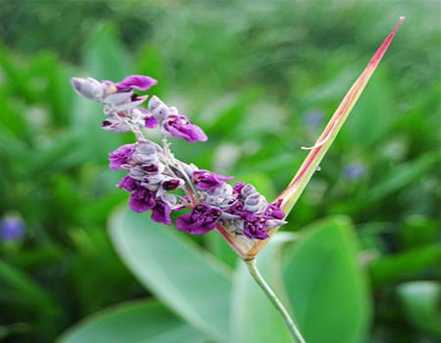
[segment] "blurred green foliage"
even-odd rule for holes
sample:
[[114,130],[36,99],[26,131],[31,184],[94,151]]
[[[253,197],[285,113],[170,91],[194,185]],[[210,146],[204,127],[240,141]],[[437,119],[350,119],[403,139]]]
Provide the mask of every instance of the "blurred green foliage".
[[[236,265],[236,258],[215,233],[202,238],[184,237],[171,229],[151,225],[147,217],[118,212],[111,223],[112,239],[105,229],[114,207],[126,201],[126,195],[113,187],[121,175],[107,171],[106,153],[132,137],[101,132],[99,107],[74,95],[68,82],[71,75],[83,75],[116,80],[130,73],[148,74],[160,80],[154,92],[182,109],[204,128],[211,139],[204,145],[173,144],[179,158],[253,183],[269,198],[285,187],[306,154],[299,146],[310,145],[377,45],[401,14],[408,19],[375,76],[289,219],[285,231],[295,231],[297,241],[271,245],[259,261],[265,274],[286,296],[310,342],[435,342],[440,339],[441,235],[441,79],[441,4],[436,1],[326,1],[295,2],[286,0],[186,1],[0,1],[0,216],[17,215],[25,219],[25,236],[15,241],[0,241],[0,338],[8,342],[49,342],[90,313],[130,300],[143,299],[102,312],[65,337],[65,342],[108,341],[108,337],[132,342],[148,335],[148,342],[216,342],[228,336],[230,323],[234,338],[259,343],[246,327],[279,328],[278,317],[262,316],[255,312],[267,306]],[[278,330],[280,343],[287,338]]]

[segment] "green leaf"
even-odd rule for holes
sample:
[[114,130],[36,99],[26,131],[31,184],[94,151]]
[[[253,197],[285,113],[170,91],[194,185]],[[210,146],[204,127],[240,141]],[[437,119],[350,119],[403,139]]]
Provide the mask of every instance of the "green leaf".
[[231,289],[231,276],[228,271],[211,256],[204,253],[181,234],[172,227],[159,224],[152,222],[147,215],[136,214],[126,209],[122,209],[115,213],[110,223],[112,239],[117,250],[124,261],[130,269],[141,282],[164,303],[188,321],[194,326],[217,340],[224,338],[228,335],[229,329],[230,299]]
[[441,262],[441,243],[431,245],[407,251],[396,255],[383,257],[373,262],[371,266],[371,272],[372,280],[375,286],[380,286],[386,283],[396,282],[413,278],[417,278],[419,274],[431,267],[439,265]]
[[51,141],[46,144],[40,144],[33,154],[32,159],[32,163],[27,172],[37,175],[41,173],[46,174],[53,173],[61,169],[82,163],[85,161],[82,157],[80,149],[72,149],[72,147],[81,146],[82,142],[78,134],[74,134],[72,131],[68,131],[61,135],[52,141]]
[[342,127],[367,85],[393,40],[400,26],[404,19],[402,16],[376,51],[365,68],[346,94],[330,119],[322,133],[317,140],[313,147],[309,148],[310,152],[307,156],[290,183],[284,191],[277,197],[282,200],[282,207],[288,215],[292,209],[318,167],[323,158],[331,146]]
[[357,259],[358,248],[356,238],[348,221],[344,218],[336,217],[314,224],[304,231],[306,236],[287,253],[284,266],[284,274],[285,286],[301,331],[304,335],[307,342],[319,343],[324,342],[355,343],[362,342],[366,337],[370,319],[370,312],[369,293],[364,272],[360,268]]
[[206,235],[206,240],[209,250],[219,259],[229,266],[233,268],[235,267],[239,258],[237,254],[231,248],[226,241],[222,235],[218,231],[214,232],[214,231]]
[[126,50],[121,43],[116,29],[111,24],[105,24],[97,27],[97,28],[89,37],[84,46],[84,57],[83,61],[88,73],[94,73],[89,75],[99,80],[112,80],[116,81],[123,78],[130,70],[130,60]]
[[117,307],[105,310],[88,318],[66,332],[58,341],[60,343],[81,343],[85,342],[104,343],[115,343],[126,342],[135,343],[140,342],[157,343],[180,342],[204,342],[205,340],[203,335],[177,318],[161,304],[153,301],[141,301],[135,303],[118,305]]
[[[249,273],[244,263],[240,263],[236,271],[234,279],[234,286],[232,316],[232,337],[231,342],[252,343],[266,342],[291,343],[292,339],[280,313],[276,310],[271,302],[265,295],[262,290],[255,282]],[[277,296],[281,297],[284,304],[288,304],[288,300],[283,300],[285,293],[283,286],[281,271],[281,249],[284,243],[292,239],[292,235],[286,233],[275,235],[267,247],[257,258],[257,266],[266,280],[274,290]]]
[[0,92],[0,106],[2,110],[2,113],[0,117],[0,127],[18,139],[22,141],[29,141],[32,131],[26,118],[25,113],[25,107],[16,101],[12,101],[12,99],[6,95]]
[[408,249],[409,248],[422,247],[422,246],[430,244],[431,242],[435,242],[441,233],[441,228],[435,218],[432,218],[418,214],[413,214],[403,219],[402,227],[398,233],[399,242],[401,243],[400,245]]
[[58,64],[53,66],[49,74],[48,87],[48,92],[49,102],[51,109],[50,113],[52,122],[56,126],[66,126],[72,122],[72,112],[75,94],[73,93],[69,82],[67,82],[71,74],[71,70],[61,64]]
[[162,96],[165,89],[169,89],[167,81],[169,79],[166,73],[166,69],[163,56],[161,55],[161,51],[155,47],[149,44],[145,44],[140,51],[139,55],[137,58],[137,74],[149,75],[159,81],[154,88],[154,93],[158,96]]
[[401,189],[410,183],[421,179],[422,176],[435,165],[441,161],[441,155],[438,151],[436,152],[427,154],[417,160],[406,163],[396,167],[390,174],[384,177],[365,194],[363,196],[360,200],[365,207],[367,202],[368,203],[377,201],[392,193]]
[[418,328],[441,339],[441,311],[439,306],[441,303],[441,285],[434,282],[428,281],[417,281],[403,284],[399,286],[398,291],[406,315],[411,323]]
[[0,294],[0,299],[5,297],[2,301],[6,300],[7,301],[22,304],[32,305],[35,309],[35,311],[50,316],[55,315],[60,310],[54,300],[48,292],[37,284],[20,270],[0,260],[0,282],[2,285],[2,294]]

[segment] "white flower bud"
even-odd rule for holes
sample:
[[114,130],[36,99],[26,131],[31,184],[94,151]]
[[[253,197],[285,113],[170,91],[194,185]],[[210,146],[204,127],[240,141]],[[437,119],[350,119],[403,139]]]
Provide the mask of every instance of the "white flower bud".
[[105,130],[117,132],[125,132],[130,131],[130,127],[122,120],[117,116],[113,114],[111,114],[106,117],[102,122],[102,123],[101,127]]
[[244,198],[248,197],[248,196],[253,194],[257,192],[254,186],[250,185],[251,184],[247,184],[242,188],[241,192],[241,196]]
[[247,197],[244,202],[244,207],[245,209],[254,213],[260,213],[264,211],[268,205],[267,201],[266,200],[263,196],[256,192],[256,193],[253,194]]
[[105,88],[103,84],[97,80],[90,78],[81,78],[73,77],[71,79],[71,83],[76,93],[86,98],[97,101],[100,101],[104,94]]
[[143,142],[139,142],[136,147],[135,152],[133,155],[133,160],[134,160],[138,163],[146,165],[153,164],[158,165],[159,163],[159,158],[157,148],[154,144],[153,144],[149,142],[145,141]]
[[224,184],[215,189],[212,193],[207,193],[206,196],[205,201],[209,204],[218,207],[224,208],[230,205],[231,202],[233,198],[233,190],[232,186],[226,183],[224,183]]
[[148,105],[148,109],[159,121],[163,121],[167,116],[171,114],[171,112],[167,105],[166,105],[156,96],[152,96],[150,100]]

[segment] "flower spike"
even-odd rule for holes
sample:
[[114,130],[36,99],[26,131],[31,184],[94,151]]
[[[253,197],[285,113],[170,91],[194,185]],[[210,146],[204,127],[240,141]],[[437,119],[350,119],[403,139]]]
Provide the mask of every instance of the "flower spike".
[[[284,223],[283,219],[284,215],[279,202],[271,204],[251,185],[238,183],[233,187],[227,183],[232,177],[222,175],[190,165],[175,158],[171,151],[167,138],[171,137],[183,139],[190,143],[202,142],[209,139],[200,127],[192,123],[187,116],[178,112],[177,108],[167,105],[156,96],[152,96],[147,103],[146,108],[141,106],[149,99],[133,92],[148,89],[156,83],[154,79],[141,75],[132,75],[117,83],[110,81],[99,81],[92,78],[72,78],[72,86],[79,95],[103,104],[103,111],[106,117],[102,123],[103,129],[118,132],[132,131],[136,138],[136,143],[123,145],[109,154],[109,168],[113,170],[123,170],[127,173],[116,187],[129,192],[129,207],[134,211],[140,213],[151,211],[151,220],[165,224],[172,224],[172,212],[186,209],[190,211],[182,214],[176,219],[176,229],[195,235],[203,234],[216,229],[217,225],[222,225],[229,229],[230,233],[251,241],[269,238],[269,230]],[[143,130],[159,128],[162,138],[162,146],[144,137]]]

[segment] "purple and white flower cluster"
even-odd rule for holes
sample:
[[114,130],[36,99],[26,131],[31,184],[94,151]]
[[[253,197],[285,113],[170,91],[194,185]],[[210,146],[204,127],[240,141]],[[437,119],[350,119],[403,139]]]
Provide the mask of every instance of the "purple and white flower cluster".
[[182,205],[178,204],[178,197],[170,192],[181,188],[184,184],[184,180],[176,177],[174,172],[168,168],[161,156],[162,152],[160,147],[148,141],[139,141],[135,144],[127,144],[120,147],[109,155],[109,167],[113,170],[125,169],[129,173],[119,182],[118,187],[125,190],[130,193],[129,207],[136,212],[144,212],[148,210],[152,211],[151,217],[154,221],[166,224],[172,224],[171,215],[172,211],[180,208]]
[[[99,81],[92,78],[72,78],[72,85],[79,95],[102,103],[105,116],[101,126],[106,130],[121,132],[131,131],[136,135],[137,143],[124,145],[109,154],[109,167],[113,170],[123,170],[127,172],[117,186],[130,193],[129,205],[132,210],[138,212],[152,211],[151,220],[166,224],[172,224],[172,212],[188,209],[187,213],[179,215],[176,219],[176,229],[193,234],[204,234],[220,226],[231,233],[252,239],[263,240],[269,237],[269,229],[282,225],[284,217],[280,202],[270,203],[251,185],[240,183],[232,186],[226,182],[232,178],[198,168],[192,164],[188,164],[175,158],[165,137],[181,138],[191,143],[207,140],[207,136],[200,127],[192,123],[186,115],[179,113],[176,108],[168,106],[155,96],[138,95],[138,91],[145,91],[156,84],[156,80],[147,76],[132,75],[117,83],[110,81]],[[143,129],[159,128],[163,135],[162,146],[145,138]],[[148,100],[147,108],[140,107]]]
[[202,201],[199,205],[192,209],[191,213],[183,215],[177,219],[176,226],[180,230],[196,234],[205,233],[215,228],[218,223],[228,230],[238,235],[244,235],[249,238],[263,240],[269,237],[269,229],[284,224],[284,214],[280,206],[280,201],[270,204],[251,184],[238,183],[232,186],[225,182],[231,178],[203,170],[197,170],[192,173],[192,180],[197,189],[201,192],[201,197]]
[[153,128],[160,126],[162,130],[165,134],[173,137],[180,138],[192,143],[199,141],[206,141],[207,137],[201,128],[193,124],[186,115],[178,113],[176,107],[169,107],[162,102],[158,97],[152,96],[149,101],[147,109],[140,107],[148,98],[147,96],[139,96],[134,90],[146,91],[157,83],[157,81],[147,76],[137,75],[132,75],[117,83],[107,80],[103,81],[99,81],[92,78],[72,78],[72,84],[77,93],[82,96],[102,103],[104,112],[106,117],[102,122],[102,128],[106,130],[118,132],[134,131],[138,138],[141,136],[140,131],[143,128]]

